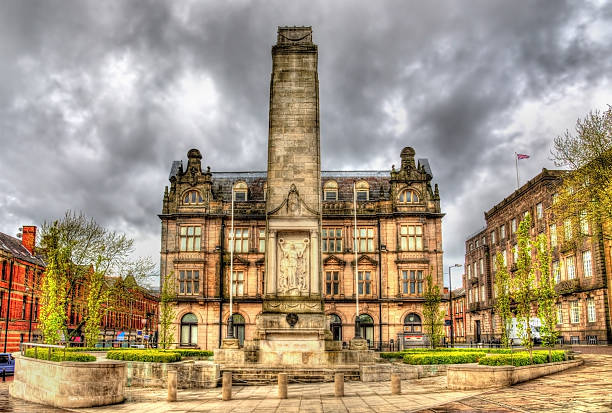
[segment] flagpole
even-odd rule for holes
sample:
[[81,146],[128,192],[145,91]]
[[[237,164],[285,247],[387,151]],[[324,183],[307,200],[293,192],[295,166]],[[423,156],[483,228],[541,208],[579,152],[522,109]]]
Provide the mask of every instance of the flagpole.
[[515,151],[515,161],[516,171],[517,185],[517,189],[521,188],[520,187],[519,180],[518,161],[518,155]]
[[231,225],[230,236],[231,240],[230,251],[230,282],[229,289],[230,295],[229,312],[228,325],[227,338],[232,339],[234,338],[233,329],[233,254],[235,246],[234,225],[234,188],[232,183],[231,200]]
[[357,339],[361,338],[360,326],[359,305],[359,294],[358,271],[358,250],[357,225],[357,217],[356,186],[354,182],[353,186],[354,216],[354,238],[355,268],[355,280],[356,302],[355,334],[355,338]]

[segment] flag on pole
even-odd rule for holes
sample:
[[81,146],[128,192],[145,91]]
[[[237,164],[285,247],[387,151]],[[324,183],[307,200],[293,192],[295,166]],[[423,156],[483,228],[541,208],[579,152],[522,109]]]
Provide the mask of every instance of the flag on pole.
[[526,159],[530,158],[530,156],[525,154],[517,154],[517,159]]

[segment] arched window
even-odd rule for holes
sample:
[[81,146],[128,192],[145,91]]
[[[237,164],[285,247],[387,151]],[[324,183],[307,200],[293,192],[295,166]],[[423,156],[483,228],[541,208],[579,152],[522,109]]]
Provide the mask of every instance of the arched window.
[[355,188],[357,201],[365,201],[369,200],[369,185],[366,181],[362,180],[363,181],[359,181],[355,184]]
[[335,314],[331,314],[330,316],[331,320],[330,325],[330,329],[332,333],[333,339],[335,341],[342,341],[342,322],[341,318],[337,315]]
[[328,181],[324,184],[324,200],[327,201],[337,201],[338,199],[338,185],[336,181],[332,180]]
[[399,202],[402,203],[416,203],[420,202],[418,194],[413,190],[409,189],[404,189],[406,190],[401,191],[399,195]]
[[247,201],[248,185],[244,182],[237,182],[233,187],[233,191],[234,201],[240,202],[243,201]]
[[232,317],[233,325],[233,330],[234,338],[238,339],[241,346],[243,345],[245,337],[245,320],[243,316],[239,313],[235,313]]
[[404,333],[422,333],[422,325],[420,316],[414,313],[410,313],[405,317],[404,322]]
[[264,201],[267,200],[267,194],[268,186],[266,181],[263,185],[263,199]]
[[181,320],[180,346],[197,346],[197,324],[198,326],[197,317],[192,313],[188,313],[183,316]]
[[368,340],[368,346],[370,347],[374,346],[374,325],[373,320],[371,316],[367,314],[360,314],[360,326],[361,338]]
[[186,192],[183,198],[183,203],[187,205],[194,205],[203,203],[203,198],[200,192],[196,190],[191,190]]

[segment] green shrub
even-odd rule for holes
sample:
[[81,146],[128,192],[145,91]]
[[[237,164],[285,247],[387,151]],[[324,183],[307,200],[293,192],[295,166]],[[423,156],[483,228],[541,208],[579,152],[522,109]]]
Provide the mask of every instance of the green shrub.
[[[485,357],[480,359],[479,364],[493,366],[509,365],[516,366],[525,366],[531,364],[530,356],[528,351],[522,351],[518,352],[515,352],[511,354],[499,354]],[[533,364],[540,364],[547,363],[549,355],[547,350],[539,350],[533,352]],[[552,351],[552,361],[555,362],[565,361],[565,351],[560,350]]]
[[405,354],[402,361],[407,364],[420,365],[443,364],[454,364],[475,363],[481,358],[485,358],[485,353],[481,351],[479,352],[475,351],[469,352],[465,351],[455,352],[450,352],[446,351],[442,352],[432,352],[428,353],[416,354]]
[[48,360],[57,362],[64,361],[91,362],[96,360],[96,356],[85,354],[76,354],[73,352],[66,352],[65,354],[63,350],[53,350],[51,353],[51,357],[49,357],[49,352],[47,348],[40,348],[36,351],[33,347],[26,350],[25,355],[26,357],[35,358],[43,360]]
[[412,349],[407,349],[400,351],[404,354],[419,354],[435,352],[443,353],[480,352],[488,353],[493,354],[503,354],[512,352],[510,349],[490,348],[438,348],[434,350],[427,348],[416,348]]
[[161,350],[159,351],[168,352],[179,353],[182,357],[197,358],[206,358],[210,357],[214,355],[213,351],[206,350],[190,349],[172,349],[170,350]]
[[380,355],[381,358],[386,359],[399,359],[403,358],[406,353],[402,352],[381,352]]
[[153,350],[139,349],[129,349],[124,350],[115,350],[107,351],[106,359],[129,361],[153,362],[168,363],[176,362],[181,360],[181,356],[178,352]]

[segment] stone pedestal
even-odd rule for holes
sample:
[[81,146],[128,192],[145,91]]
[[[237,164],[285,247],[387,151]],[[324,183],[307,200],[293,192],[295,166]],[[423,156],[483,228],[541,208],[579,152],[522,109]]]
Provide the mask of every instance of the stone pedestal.
[[368,345],[366,340],[361,338],[354,338],[350,340],[349,347],[350,350],[368,350]]
[[240,348],[240,344],[238,339],[236,338],[223,338],[222,341],[221,348],[224,349],[238,349]]

